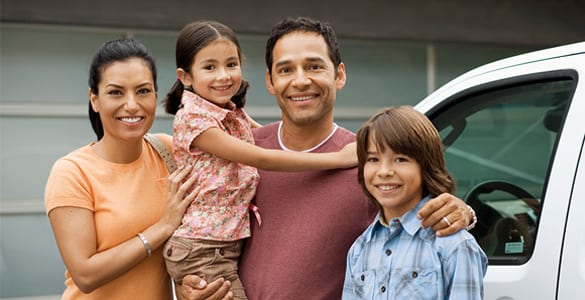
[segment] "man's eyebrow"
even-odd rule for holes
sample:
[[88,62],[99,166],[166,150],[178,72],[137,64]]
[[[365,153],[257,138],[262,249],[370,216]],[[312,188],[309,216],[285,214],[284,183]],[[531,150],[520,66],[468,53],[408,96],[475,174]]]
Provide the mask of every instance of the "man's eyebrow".
[[326,62],[323,58],[319,57],[310,57],[306,59],[307,61],[312,62],[326,63]]
[[275,63],[274,66],[274,68],[277,68],[281,66],[289,64],[292,61],[288,60],[283,60],[285,61],[280,61]]
[[[326,60],[322,58],[317,56],[318,57],[309,57],[305,59],[305,62],[315,63],[319,63],[326,64]],[[275,68],[291,63],[291,60],[285,60],[277,62],[274,65]]]

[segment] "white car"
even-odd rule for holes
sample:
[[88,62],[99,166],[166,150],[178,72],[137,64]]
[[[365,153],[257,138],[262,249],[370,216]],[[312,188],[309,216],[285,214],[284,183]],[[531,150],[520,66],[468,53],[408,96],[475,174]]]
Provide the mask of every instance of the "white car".
[[431,119],[440,132],[444,142],[447,166],[457,183],[457,195],[474,207],[478,215],[478,226],[471,231],[490,259],[485,280],[485,299],[584,299],[585,289],[585,42],[520,55],[482,66],[452,80],[420,102],[416,107]]

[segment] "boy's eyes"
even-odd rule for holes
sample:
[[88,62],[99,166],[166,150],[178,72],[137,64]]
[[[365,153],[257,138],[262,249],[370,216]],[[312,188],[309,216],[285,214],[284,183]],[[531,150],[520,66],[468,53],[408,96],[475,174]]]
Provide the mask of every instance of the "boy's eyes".
[[[399,156],[394,158],[394,161],[398,163],[407,162],[411,160],[407,157],[403,156]],[[366,158],[366,162],[377,162],[379,161],[378,157],[372,156],[370,156]]]
[[406,162],[410,161],[410,158],[406,156],[399,156],[395,158],[395,161],[398,162]]
[[368,162],[377,162],[378,160],[378,158],[376,157],[367,157],[366,160]]

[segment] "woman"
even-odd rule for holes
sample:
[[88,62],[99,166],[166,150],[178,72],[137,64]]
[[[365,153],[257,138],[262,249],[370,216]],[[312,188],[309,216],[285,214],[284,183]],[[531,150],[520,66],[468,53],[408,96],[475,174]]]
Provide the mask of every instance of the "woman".
[[[154,60],[145,46],[133,39],[122,39],[106,43],[99,48],[93,59],[89,74],[89,117],[98,140],[72,152],[56,161],[47,182],[45,194],[45,205],[58,247],[66,267],[64,299],[172,299],[171,284],[165,269],[161,247],[179,224],[186,208],[197,192],[184,193],[194,180],[183,180],[189,172],[189,168],[177,171],[170,175],[163,160],[152,146],[143,137],[150,129],[154,120],[157,101],[156,68]],[[183,282],[190,287],[180,290],[182,298],[189,292],[189,299],[222,299],[223,294],[228,300],[229,283],[222,280],[215,281],[206,287],[204,282],[193,276],[187,276]],[[171,136],[158,134],[157,138],[170,148]]]

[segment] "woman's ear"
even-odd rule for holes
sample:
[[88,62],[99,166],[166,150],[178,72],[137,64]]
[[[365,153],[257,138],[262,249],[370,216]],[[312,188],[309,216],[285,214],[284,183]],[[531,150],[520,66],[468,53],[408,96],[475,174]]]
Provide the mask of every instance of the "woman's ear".
[[97,113],[99,112],[99,107],[97,99],[97,95],[95,95],[92,91],[90,87],[88,90],[89,98],[93,111]]

